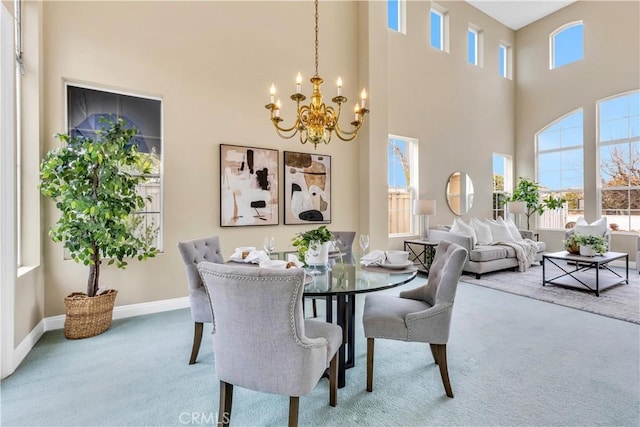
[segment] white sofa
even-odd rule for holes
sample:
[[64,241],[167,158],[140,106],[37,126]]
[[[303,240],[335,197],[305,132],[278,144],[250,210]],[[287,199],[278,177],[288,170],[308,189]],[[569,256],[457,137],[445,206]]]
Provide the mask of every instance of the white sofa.
[[[518,262],[514,249],[508,246],[477,244],[473,247],[473,241],[472,237],[442,229],[431,229],[429,232],[429,239],[435,241],[443,240],[456,243],[468,250],[469,256],[465,265],[463,271],[469,273],[473,273],[478,280],[482,274],[501,270],[518,268]],[[546,246],[544,242],[536,242],[537,248],[537,253],[534,261],[539,263],[542,259],[542,254],[546,251]],[[519,230],[522,237],[526,239],[534,240],[533,232],[526,230]]]

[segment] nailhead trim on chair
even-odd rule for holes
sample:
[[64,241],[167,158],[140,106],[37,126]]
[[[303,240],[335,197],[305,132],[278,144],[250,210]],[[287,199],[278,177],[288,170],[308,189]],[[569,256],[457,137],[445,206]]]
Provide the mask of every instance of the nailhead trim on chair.
[[[296,286],[289,303],[289,319],[292,335],[296,343],[303,348],[310,348],[323,347],[327,346],[326,339],[324,344],[311,344],[302,342],[297,334],[295,327],[295,322],[294,311],[296,302],[298,298],[300,288]],[[281,277],[277,278],[254,277],[240,276],[233,274],[222,274],[206,270],[200,272],[201,274],[223,279],[236,279],[241,278],[242,280],[257,281],[285,281],[289,282],[298,280],[296,277],[284,278]],[[214,334],[216,329],[215,318],[212,308],[213,325],[213,329],[212,334]],[[211,297],[207,286],[204,287],[211,302]],[[209,305],[213,308],[213,303]]]

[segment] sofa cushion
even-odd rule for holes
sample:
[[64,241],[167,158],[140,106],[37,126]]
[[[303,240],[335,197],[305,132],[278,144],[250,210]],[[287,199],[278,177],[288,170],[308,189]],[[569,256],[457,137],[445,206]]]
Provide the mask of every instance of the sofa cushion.
[[460,218],[455,218],[454,222],[450,230],[452,232],[458,233],[472,238],[472,247],[477,243],[477,239],[475,231],[473,227],[467,224]]
[[607,230],[607,218],[603,217],[600,219],[588,224],[586,220],[581,216],[576,220],[576,224],[574,228],[574,232],[587,235],[593,235],[604,236]]
[[493,243],[506,242],[513,242],[514,240],[508,227],[504,221],[501,222],[496,220],[488,219],[483,219],[489,226],[491,231]]
[[477,244],[488,244],[492,243],[493,239],[489,225],[480,220],[476,218],[471,218],[470,223],[474,230],[476,234]]
[[[509,230],[514,240],[515,241],[522,240],[523,238],[518,228],[514,222],[511,218],[507,218],[506,220],[502,220],[506,223]],[[503,218],[499,217],[498,220],[499,221]]]
[[[469,257],[470,261],[481,262],[491,261],[504,258],[516,258],[516,254],[515,249],[509,246],[496,244],[498,245],[478,245],[471,251]],[[536,241],[537,253],[543,253],[546,249],[546,243]]]
[[513,257],[515,257],[515,251],[511,248],[503,246],[478,245],[470,252],[469,257],[469,261],[482,262],[491,261],[499,259],[507,258],[507,249],[511,249],[513,253]]

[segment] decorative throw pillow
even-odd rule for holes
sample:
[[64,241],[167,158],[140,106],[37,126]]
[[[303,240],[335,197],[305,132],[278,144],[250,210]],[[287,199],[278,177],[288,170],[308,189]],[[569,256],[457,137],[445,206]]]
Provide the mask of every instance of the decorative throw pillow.
[[491,244],[493,241],[493,239],[489,225],[483,222],[476,218],[472,218],[470,221],[470,224],[473,228],[475,232],[477,240],[477,244]]
[[506,218],[508,219],[504,220],[500,217],[499,217],[498,221],[502,220],[507,226],[515,242],[516,241],[523,240],[523,238],[520,233],[517,226],[516,225],[511,218]]
[[586,220],[581,216],[576,220],[576,224],[574,228],[574,232],[587,235],[595,235],[604,236],[607,230],[607,218],[603,217],[600,219],[588,224]]
[[514,240],[506,224],[503,220],[502,224],[498,221],[490,219],[483,219],[489,225],[492,237],[492,243],[505,242],[513,242]]
[[477,239],[475,231],[473,227],[467,224],[460,218],[456,218],[450,230],[451,232],[455,232],[472,238],[472,246],[476,246]]

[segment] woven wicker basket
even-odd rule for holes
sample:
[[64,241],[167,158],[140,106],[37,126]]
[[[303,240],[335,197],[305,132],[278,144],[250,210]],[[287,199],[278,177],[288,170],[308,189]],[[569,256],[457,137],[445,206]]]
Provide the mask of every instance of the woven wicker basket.
[[66,317],[64,325],[64,334],[67,339],[77,339],[91,337],[99,334],[107,330],[111,324],[114,305],[117,294],[117,290],[109,290],[95,297],[89,297],[84,293],[73,293],[64,299],[66,310]]

